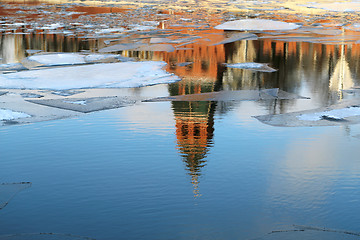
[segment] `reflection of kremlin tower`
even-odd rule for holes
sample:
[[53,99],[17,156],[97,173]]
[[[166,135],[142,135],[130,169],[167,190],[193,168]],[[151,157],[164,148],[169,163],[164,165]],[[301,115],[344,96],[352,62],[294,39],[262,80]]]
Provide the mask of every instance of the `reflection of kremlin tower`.
[[[191,181],[194,187],[194,197],[200,196],[198,187],[199,181],[199,177],[201,174],[201,168],[206,165],[206,155],[212,143],[214,128],[214,118],[213,120],[216,104],[213,102],[207,102],[172,102],[172,106],[176,122],[176,132],[178,149],[181,154],[191,177]],[[170,89],[170,95],[178,95],[179,91],[181,92],[181,86],[178,84],[173,84]]]

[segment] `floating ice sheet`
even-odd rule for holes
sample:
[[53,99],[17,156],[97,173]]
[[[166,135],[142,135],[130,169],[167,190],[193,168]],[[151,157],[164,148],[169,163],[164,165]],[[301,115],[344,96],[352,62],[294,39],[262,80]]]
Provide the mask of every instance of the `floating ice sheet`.
[[111,52],[115,52],[129,50],[134,50],[142,46],[146,46],[145,44],[137,43],[125,43],[123,44],[118,44],[110,46],[101,49],[100,48],[98,52],[103,53]]
[[25,68],[21,63],[10,63],[8,64],[0,64],[0,72],[9,71],[14,71],[27,70],[26,66]]
[[36,66],[53,66],[70,65],[74,65],[90,63],[109,62],[116,62],[122,59],[118,59],[119,55],[111,54],[92,54],[70,53],[47,53],[45,54],[40,54],[31,56],[23,60],[23,63],[30,68]]
[[258,30],[264,31],[262,30],[277,30],[281,31],[297,29],[297,28],[301,27],[300,25],[292,23],[290,23],[279,21],[263,19],[241,19],[243,20],[238,20],[227,22],[226,22],[215,27],[216,29],[229,30],[238,30],[242,31],[251,30],[257,31]]
[[270,67],[269,67],[267,63],[261,63],[247,62],[245,63],[238,63],[228,64],[224,64],[226,67],[233,68],[245,69],[250,70],[264,72],[273,72],[278,71],[274,69]]
[[353,2],[339,2],[321,3],[314,3],[307,5],[310,8],[314,8],[323,9],[328,11],[343,12],[355,12],[360,11],[360,3],[355,1]]
[[217,43],[211,45],[216,45],[225,44],[238,41],[241,40],[256,40],[258,39],[257,35],[249,33],[236,33],[225,39],[224,40]]
[[37,62],[44,65],[50,65],[48,66],[57,65],[62,65],[85,64],[86,62],[83,55],[82,55],[75,53],[58,53],[54,54],[43,54],[35,55],[28,57],[28,60]]
[[255,116],[255,118],[264,123],[275,126],[291,127],[306,126],[328,126],[348,124],[355,124],[360,123],[360,107],[359,100],[353,100],[328,107],[311,110],[282,114],[275,115],[271,115]]
[[1,109],[0,107],[0,121],[15,120],[13,119],[26,118],[31,117],[31,116],[25,113],[21,112],[13,111],[9,109]]
[[79,98],[55,99],[33,100],[28,100],[28,102],[34,103],[47,106],[52,107],[80,112],[85,113],[102,110],[117,108],[128,106],[132,105],[136,103],[136,101],[129,98],[123,97],[95,97],[93,98]]
[[25,71],[0,75],[0,87],[17,89],[21,88],[32,89],[47,89],[60,90],[86,88],[106,88],[139,87],[158,84],[171,83],[180,80],[178,77],[161,69],[167,64],[163,62],[148,61],[144,62],[127,62],[76,66],[57,68]]
[[21,191],[32,186],[30,182],[21,182],[19,183],[0,183],[0,209],[3,209],[16,194]]
[[152,102],[165,101],[231,101],[254,100],[259,100],[282,99],[306,99],[298,95],[286,92],[278,89],[279,88],[273,88],[275,89],[253,90],[226,91],[203,93],[198,94],[180,95],[167,97],[163,97],[151,99],[146,101]]
[[153,44],[149,45],[146,45],[139,47],[136,49],[134,50],[141,51],[158,51],[169,52],[173,52],[175,49],[172,45],[168,44]]

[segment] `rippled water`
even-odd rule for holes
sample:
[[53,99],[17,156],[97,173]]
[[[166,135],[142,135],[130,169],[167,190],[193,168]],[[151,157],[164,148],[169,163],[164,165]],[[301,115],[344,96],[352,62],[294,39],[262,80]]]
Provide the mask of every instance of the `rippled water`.
[[[144,60],[163,60],[169,63],[168,70],[182,77],[182,81],[173,84],[139,88],[135,90],[135,94],[161,96],[229,90],[277,88],[311,98],[307,100],[287,100],[212,102],[144,102],[128,107],[91,113],[80,117],[21,125],[13,125],[0,128],[0,182],[32,182],[31,187],[18,193],[0,213],[0,235],[26,233],[67,233],[99,239],[253,239],[266,236],[273,231],[291,229],[296,225],[342,230],[354,233],[359,232],[360,184],[360,125],[345,125],[333,127],[304,127],[284,128],[265,125],[252,116],[283,113],[326,106],[347,99],[357,97],[355,93],[341,91],[359,84],[358,45],[327,45],[312,43],[265,40],[243,41],[217,46],[190,45],[193,50],[179,50],[174,53],[122,52],[123,56],[136,56]],[[2,35],[2,63],[15,62],[26,56],[25,49],[40,49],[44,51],[71,52],[96,49],[104,44],[104,39],[89,40],[53,35]],[[274,73],[263,73],[223,67],[222,62],[257,62],[268,63],[278,71]],[[175,63],[194,61],[191,66],[179,67]],[[357,239],[358,235],[342,234],[350,239]],[[292,239],[302,239],[296,232]],[[330,235],[328,239],[339,239]]]
[[[250,239],[274,230],[285,229],[293,224],[316,226],[357,231],[360,218],[358,213],[360,192],[358,187],[360,183],[358,153],[360,126],[308,128],[276,128],[264,125],[252,118],[249,109],[266,112],[264,108],[253,102],[246,102],[235,105],[225,114],[215,110],[213,118],[207,123],[213,133],[205,139],[180,139],[177,126],[173,108],[170,103],[144,103],[136,106],[95,113],[76,119],[69,119],[2,128],[0,132],[2,141],[0,149],[2,158],[1,181],[32,181],[32,187],[18,194],[1,213],[1,234],[14,233],[45,232],[70,233],[101,239]],[[177,114],[180,118],[188,113]]]

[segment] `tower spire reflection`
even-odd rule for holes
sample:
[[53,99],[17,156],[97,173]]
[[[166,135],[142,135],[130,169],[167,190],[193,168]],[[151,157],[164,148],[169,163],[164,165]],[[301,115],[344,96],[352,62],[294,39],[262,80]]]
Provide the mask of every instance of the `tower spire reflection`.
[[[172,108],[174,112],[177,142],[177,148],[182,157],[189,175],[191,176],[191,182],[193,185],[193,189],[194,197],[198,197],[201,195],[199,189],[199,179],[201,175],[201,169],[207,164],[206,157],[209,149],[212,145],[212,141],[214,133],[214,114],[216,106],[215,102],[202,101],[198,102],[174,102],[172,104]],[[179,82],[170,86],[170,95],[177,95],[181,92],[183,92],[184,87]],[[185,89],[192,89],[190,93],[201,91],[201,85],[192,87],[188,84],[186,84]]]

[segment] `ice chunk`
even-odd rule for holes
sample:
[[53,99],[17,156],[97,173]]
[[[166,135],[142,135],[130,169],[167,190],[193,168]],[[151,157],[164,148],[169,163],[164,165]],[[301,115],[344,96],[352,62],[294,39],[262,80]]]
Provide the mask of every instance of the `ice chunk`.
[[145,62],[127,62],[100,64],[77,66],[25,71],[7,74],[0,76],[0,87],[5,88],[49,89],[62,90],[80,88],[112,88],[133,87],[137,87],[174,82],[180,80],[178,77],[165,71],[162,68],[167,64],[164,62],[147,61]]
[[118,58],[119,55],[111,54],[91,54],[84,56],[85,63],[86,62],[100,62],[113,61]]
[[0,209],[3,209],[16,194],[21,191],[32,186],[30,182],[21,182],[19,183],[1,183],[0,186]]
[[224,40],[217,43],[211,45],[216,45],[225,44],[241,40],[256,40],[258,39],[257,35],[249,33],[236,33],[225,39]]
[[135,43],[131,43],[127,44],[126,43],[122,44],[118,44],[107,47],[101,49],[100,48],[98,52],[115,52],[127,50],[133,50],[145,45],[146,44]]
[[5,91],[0,91],[0,96],[4,95],[9,92]]
[[79,100],[71,101],[65,100],[62,102],[68,103],[82,105],[86,105],[87,101],[85,100]]
[[329,126],[345,124],[356,124],[360,122],[360,104],[358,104],[358,100],[354,99],[349,102],[344,102],[340,104],[331,106],[329,107],[303,111],[283,114],[271,115],[255,116],[258,120],[266,124],[277,126],[291,127],[304,126]]
[[14,71],[27,70],[27,68],[26,68],[20,63],[10,63],[8,64],[0,64],[0,72],[10,71]]
[[292,23],[290,23],[279,21],[263,19],[241,19],[243,20],[238,20],[226,22],[215,27],[216,29],[229,30],[239,30],[243,31],[250,30],[278,30],[282,31],[296,29],[302,26]]
[[63,90],[61,91],[52,91],[51,94],[62,96],[70,96],[81,93],[85,92],[86,91],[70,90]]
[[226,64],[224,65],[230,68],[235,68],[251,70],[255,71],[266,72],[273,72],[278,71],[268,66],[268,64],[264,63],[257,63],[251,62],[247,62],[245,63],[240,63]]
[[107,29],[102,29],[94,32],[97,34],[103,34],[117,32],[123,32],[127,30],[124,28],[105,28]]
[[151,44],[153,45],[142,46],[136,49],[138,51],[160,51],[169,52],[173,52],[175,49],[172,45],[168,44]]
[[41,50],[28,49],[27,48],[26,53],[31,54],[35,54],[40,52],[43,50]]
[[20,95],[24,98],[40,98],[45,97],[43,95],[32,93],[21,93]]
[[342,12],[356,12],[360,11],[360,3],[358,2],[332,2],[328,3],[313,3],[309,5],[308,6],[308,7],[322,9],[329,11]]
[[360,116],[360,107],[350,107],[348,108],[334,109],[329,111],[313,112],[315,113],[302,114],[296,117],[299,118],[297,119],[304,121],[317,121],[323,119],[328,120],[333,119],[337,119],[338,120],[343,119],[347,117],[358,116]]
[[27,58],[29,59],[27,60],[39,62],[38,63],[50,66],[57,65],[64,65],[83,64],[87,62],[84,60],[84,56],[76,53],[57,53],[55,54],[44,54],[34,55]]
[[6,120],[12,120],[22,118],[32,117],[30,115],[26,114],[27,113],[13,111],[9,109],[0,109],[0,119],[1,121]]
[[124,97],[94,97],[92,98],[87,98],[83,99],[79,98],[69,99],[63,100],[65,99],[55,99],[33,100],[28,100],[28,102],[34,103],[46,106],[75,111],[85,113],[102,110],[117,108],[124,107],[132,105],[136,103],[136,101],[130,98]]

